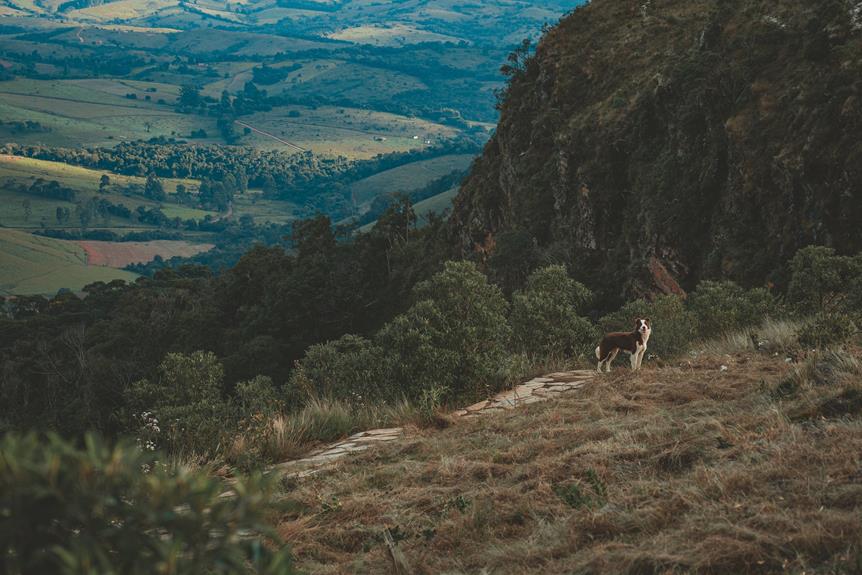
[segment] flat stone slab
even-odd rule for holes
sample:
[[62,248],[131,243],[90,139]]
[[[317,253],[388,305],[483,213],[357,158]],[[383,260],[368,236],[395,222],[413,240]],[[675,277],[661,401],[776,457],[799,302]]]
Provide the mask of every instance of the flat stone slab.
[[465,408],[465,410],[469,412],[473,412],[478,411],[483,409],[489,405],[489,400],[483,400]]
[[[465,408],[453,412],[452,416],[464,418],[476,418],[484,412],[502,412],[516,407],[546,401],[563,393],[575,390],[581,387],[597,374],[590,370],[575,370],[568,372],[558,372],[542,377],[537,377],[498,394],[492,398],[478,402]],[[320,472],[329,464],[356,452],[367,450],[375,443],[393,441],[402,437],[405,431],[400,427],[392,427],[358,432],[341,441],[320,449],[303,458],[273,465],[270,469],[277,469],[286,476],[296,478],[308,477]]]
[[377,442],[383,442],[396,440],[400,438],[400,435],[380,435],[376,436],[372,436],[360,438],[357,441],[364,443]]
[[538,396],[529,396],[531,397],[526,397],[518,400],[518,405],[523,405],[535,403],[545,401],[547,401],[547,398]]
[[399,427],[395,428],[384,428],[366,431],[365,434],[374,436],[379,435],[395,435],[403,433],[403,428]]

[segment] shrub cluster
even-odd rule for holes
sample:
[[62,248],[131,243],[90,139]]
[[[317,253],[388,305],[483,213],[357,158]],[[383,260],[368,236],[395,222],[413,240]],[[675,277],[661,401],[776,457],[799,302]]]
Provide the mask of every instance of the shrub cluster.
[[370,401],[393,403],[402,398],[426,404],[431,410],[444,400],[458,398],[472,399],[497,389],[506,376],[508,344],[511,332],[507,318],[508,304],[499,289],[488,282],[486,277],[469,262],[448,262],[440,273],[414,287],[415,304],[383,327],[372,340],[349,335],[328,343],[311,347],[292,375],[288,388],[304,389],[313,396],[347,401],[356,406]]
[[124,443],[111,446],[90,435],[80,449],[54,435],[41,439],[34,434],[24,435],[7,434],[0,441],[0,569],[11,575],[37,574],[44,575],[92,573],[126,575],[161,573],[168,575],[258,573],[289,575],[295,573],[288,550],[278,543],[278,536],[266,520],[266,514],[278,509],[271,483],[259,477],[240,479],[234,487],[235,497],[220,497],[225,489],[220,481],[205,472],[168,468],[157,462],[155,454]]

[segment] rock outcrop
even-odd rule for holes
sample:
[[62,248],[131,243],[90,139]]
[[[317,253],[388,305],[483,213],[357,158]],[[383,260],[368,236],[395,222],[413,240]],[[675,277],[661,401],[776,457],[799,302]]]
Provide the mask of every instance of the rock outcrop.
[[529,233],[540,248],[566,259],[572,270],[609,300],[690,289],[702,278],[726,277],[748,285],[781,284],[786,262],[799,247],[813,243],[832,245],[844,253],[862,250],[862,36],[853,1],[695,0],[595,0],[559,21],[542,39],[534,56],[517,69],[502,101],[500,123],[455,200],[450,226],[464,252],[493,250],[500,233]]

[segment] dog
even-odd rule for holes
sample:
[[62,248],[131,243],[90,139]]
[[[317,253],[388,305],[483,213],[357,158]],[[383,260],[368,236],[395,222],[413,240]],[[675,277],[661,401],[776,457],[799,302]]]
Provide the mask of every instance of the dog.
[[635,322],[635,329],[631,332],[617,332],[606,334],[601,341],[599,346],[595,350],[598,361],[597,372],[602,373],[602,365],[606,364],[606,372],[611,372],[611,364],[619,352],[623,351],[629,354],[632,370],[639,370],[652,331],[649,319],[637,318]]

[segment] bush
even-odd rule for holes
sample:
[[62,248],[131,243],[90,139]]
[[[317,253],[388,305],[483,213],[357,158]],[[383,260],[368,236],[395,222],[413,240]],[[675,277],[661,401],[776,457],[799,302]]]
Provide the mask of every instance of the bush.
[[[96,573],[107,575],[233,573],[293,574],[289,552],[277,542],[277,536],[264,517],[279,506],[272,498],[272,484],[259,478],[240,479],[234,487],[236,497],[219,497],[225,489],[219,480],[202,473],[182,469],[171,471],[157,463],[154,456],[126,443],[110,446],[88,435],[81,450],[54,435],[41,440],[34,434],[20,436],[8,434],[0,442],[0,564],[4,573],[42,575]],[[264,544],[267,538],[277,546]]]
[[712,336],[716,336],[753,326],[762,324],[767,317],[777,312],[778,306],[774,298],[766,289],[760,288],[746,290],[731,281],[702,281],[690,295],[687,301],[688,307],[695,315],[700,331]]
[[146,379],[133,383],[126,393],[129,405],[143,425],[139,431],[143,440],[154,448],[163,448],[174,453],[185,451],[201,455],[210,455],[214,453],[222,441],[225,430],[225,421],[231,420],[229,405],[221,398],[224,374],[221,364],[213,353],[199,351],[188,355],[176,353],[168,354],[158,368],[159,378],[153,382]]
[[272,453],[273,439],[278,432],[275,428],[277,417],[283,413],[285,407],[271,379],[265,376],[258,376],[251,380],[239,383],[236,388],[236,409],[238,421],[236,438],[242,443],[243,449],[233,449],[228,457],[244,469],[251,469],[278,454]]
[[[480,398],[497,389],[502,384],[507,372],[508,345],[511,333],[507,320],[508,304],[498,287],[488,282],[486,277],[470,262],[450,262],[445,263],[443,271],[416,286],[415,293],[418,303],[407,315],[413,328],[424,331],[426,340],[444,355],[455,360],[454,370],[451,374],[452,392],[457,396],[467,399]],[[402,357],[401,362],[409,360]]]
[[590,353],[597,337],[597,331],[591,323],[580,315],[591,300],[592,294],[585,286],[569,278],[564,266],[554,265],[537,270],[529,276],[525,289],[513,295],[511,318],[514,345],[517,351],[536,357],[549,358],[559,358],[565,356],[585,357]]
[[306,397],[345,401],[354,406],[386,400],[394,395],[389,387],[390,379],[386,371],[388,362],[382,349],[367,339],[360,336],[346,335],[337,340],[311,346],[292,374],[289,383],[289,389],[298,391]]
[[791,276],[788,288],[788,299],[799,312],[806,315],[820,313],[841,312],[859,314],[862,307],[862,254],[853,257],[837,256],[833,249],[820,246],[809,246],[798,251],[790,262]]
[[456,388],[459,366],[462,360],[460,353],[447,344],[446,320],[439,309],[430,301],[423,301],[412,306],[406,313],[396,317],[382,328],[375,340],[380,346],[388,351],[389,371],[393,381],[393,388],[398,389],[403,396],[412,402],[424,397],[442,399]]
[[836,345],[845,343],[858,332],[857,326],[849,315],[841,313],[821,313],[808,320],[802,327],[799,333],[799,342],[803,347],[812,348],[820,348],[831,345]]
[[669,357],[683,353],[689,348],[696,334],[695,329],[696,320],[693,314],[686,309],[682,299],[674,295],[662,295],[651,302],[641,299],[627,304],[617,311],[602,318],[600,324],[604,331],[633,331],[636,318],[646,318],[651,320],[652,333],[648,345],[647,354]]

